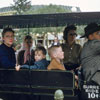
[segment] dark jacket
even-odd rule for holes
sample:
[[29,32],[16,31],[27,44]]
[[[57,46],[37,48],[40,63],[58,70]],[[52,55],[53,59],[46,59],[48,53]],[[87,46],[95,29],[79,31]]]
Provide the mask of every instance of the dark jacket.
[[59,42],[55,44],[53,41],[52,46],[56,45],[60,45],[60,43]]
[[[24,57],[25,50],[20,50],[22,51],[19,51],[17,58],[17,64],[20,65],[24,65]],[[31,58],[29,62],[28,60],[25,64],[28,65],[33,65],[34,63],[34,50],[31,50]]]
[[5,44],[1,44],[0,47],[0,68],[14,68],[16,63],[15,52],[13,48],[11,47],[6,46]]
[[87,42],[86,42],[83,47],[81,55],[81,65],[82,71],[84,78],[85,81],[90,82],[88,81],[93,81],[100,85],[100,78],[99,80],[100,76],[100,40],[91,40]]
[[22,65],[21,68],[25,68],[34,69],[47,69],[47,67],[49,64],[49,62],[45,59],[41,59],[43,60],[37,61],[33,64],[35,65],[28,66],[30,65]]

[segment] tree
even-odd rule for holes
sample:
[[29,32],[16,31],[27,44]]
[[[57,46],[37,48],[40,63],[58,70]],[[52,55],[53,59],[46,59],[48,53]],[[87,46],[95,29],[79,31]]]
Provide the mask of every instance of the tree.
[[[29,9],[30,11],[31,5],[31,1],[25,0],[13,0],[14,4],[12,4],[13,11],[14,10],[17,12],[14,14],[20,15],[25,14]],[[18,44],[22,42],[25,35],[27,35],[27,29],[19,29],[18,34],[16,34],[16,44]]]
[[65,13],[72,12],[71,9],[70,9],[66,7],[66,8],[63,6],[58,5],[54,5],[50,4],[51,5],[46,5],[36,6],[37,9],[33,8],[31,9],[27,12],[25,13],[30,14],[44,14],[57,13]]
[[20,14],[22,14],[27,11],[31,8],[31,1],[23,0],[13,0],[14,4],[12,4],[12,8],[17,12],[15,13],[19,15]]

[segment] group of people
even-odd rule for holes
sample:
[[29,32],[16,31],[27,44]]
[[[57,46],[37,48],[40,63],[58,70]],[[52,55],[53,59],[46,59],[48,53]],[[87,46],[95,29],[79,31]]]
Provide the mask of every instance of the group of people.
[[[84,28],[85,34],[81,38],[85,37],[86,39],[87,37],[87,41],[84,45],[83,48],[78,44],[75,41],[75,39],[77,35],[76,30],[77,32],[77,29],[75,25],[70,25],[65,28],[63,33],[63,37],[65,41],[66,42],[60,45],[59,43],[53,44],[49,49],[48,47],[48,52],[51,58],[51,61],[47,61],[46,58],[46,54],[47,50],[42,46],[39,47],[39,45],[34,51],[32,48],[32,37],[29,35],[25,36],[24,41],[24,46],[23,50],[20,51],[17,56],[17,58],[16,60],[15,53],[15,52],[12,46],[14,42],[14,35],[15,31],[10,28],[5,28],[2,33],[2,38],[3,42],[0,46],[0,68],[15,68],[17,71],[21,69],[19,68],[37,69],[57,70],[70,70],[76,73],[75,74],[77,77],[78,75],[78,70],[80,70],[81,71],[82,79],[88,83],[92,84],[96,84],[100,85],[100,79],[99,81],[100,71],[100,66],[99,68],[100,62],[100,27],[98,24],[94,23],[90,23]],[[77,78],[78,80],[78,77]]]
[[[0,67],[3,68],[16,68],[14,69],[19,70],[21,68],[39,69],[46,69],[50,70],[55,69],[59,69],[66,70],[64,69],[71,70],[76,69],[76,67],[79,67],[79,57],[81,49],[81,46],[75,43],[75,37],[77,36],[76,31],[76,27],[73,25],[66,27],[64,31],[64,36],[65,44],[60,45],[60,42],[59,44],[55,44],[48,48],[48,52],[51,58],[51,61],[47,61],[46,58],[46,54],[47,50],[42,46],[38,46],[35,51],[32,49],[32,45],[33,41],[31,36],[29,35],[25,36],[23,43],[24,47],[23,46],[23,50],[19,51],[17,57],[15,57],[15,52],[12,46],[14,42],[14,30],[11,29],[13,28],[5,28],[2,33],[2,36],[3,42],[0,46]],[[55,63],[56,63],[54,67],[53,68],[52,62]],[[57,63],[61,65],[62,66],[56,66]],[[6,60],[6,64],[5,62]],[[57,67],[59,68],[56,68]]]

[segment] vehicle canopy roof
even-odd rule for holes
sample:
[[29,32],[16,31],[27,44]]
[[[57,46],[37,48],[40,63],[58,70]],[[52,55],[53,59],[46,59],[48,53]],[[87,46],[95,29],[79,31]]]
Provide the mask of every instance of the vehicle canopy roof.
[[77,12],[73,13],[64,13],[48,14],[42,14],[26,15],[20,15],[0,16],[0,29],[1,29],[8,26],[10,27],[17,28],[28,28],[28,27],[30,28],[35,27],[33,28],[38,27],[51,27],[64,26],[72,24],[79,25],[85,25],[91,22],[95,22],[99,24],[100,22],[100,12]]

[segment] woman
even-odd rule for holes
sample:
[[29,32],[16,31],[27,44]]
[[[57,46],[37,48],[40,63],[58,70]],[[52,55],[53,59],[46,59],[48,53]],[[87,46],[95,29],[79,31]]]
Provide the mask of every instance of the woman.
[[31,36],[27,35],[27,37],[26,35],[24,39],[24,43],[23,47],[24,45],[24,50],[19,51],[17,58],[17,63],[18,65],[22,65],[26,64],[29,65],[33,65],[34,63],[34,51],[32,49],[32,45],[33,41]]
[[15,56],[15,52],[13,48],[12,47],[12,46],[14,42],[14,34],[15,32],[10,28],[5,28],[2,33],[2,36],[3,42],[0,46],[0,68],[15,68],[16,60]]
[[77,45],[75,41],[77,34],[76,35],[76,30],[77,28],[73,25],[69,25],[71,26],[67,26],[64,31],[64,36],[63,37],[65,41],[65,42],[66,43],[62,44],[62,48],[64,52],[64,61],[63,59],[66,69],[69,70],[74,70],[78,67],[80,66],[79,58],[80,58],[81,47],[78,43]]

